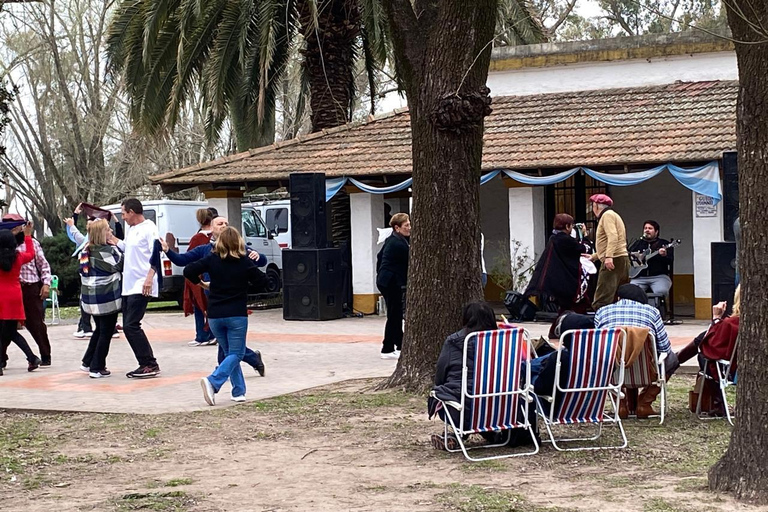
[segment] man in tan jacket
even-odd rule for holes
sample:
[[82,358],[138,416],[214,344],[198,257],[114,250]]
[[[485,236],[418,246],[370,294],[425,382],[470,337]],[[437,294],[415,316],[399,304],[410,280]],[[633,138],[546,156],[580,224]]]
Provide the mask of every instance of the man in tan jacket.
[[593,261],[600,260],[601,266],[598,276],[597,288],[592,303],[595,310],[614,302],[618,288],[623,284],[629,283],[629,275],[630,261],[628,256],[625,225],[622,219],[612,208],[613,202],[611,198],[604,194],[596,194],[590,197],[592,211],[598,220],[598,224],[595,235],[596,253],[591,256]]

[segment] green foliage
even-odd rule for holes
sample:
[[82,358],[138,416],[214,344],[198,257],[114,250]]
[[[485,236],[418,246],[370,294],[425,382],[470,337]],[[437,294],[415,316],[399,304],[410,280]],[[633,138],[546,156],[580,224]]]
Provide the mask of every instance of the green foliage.
[[59,300],[62,305],[78,300],[80,288],[80,278],[78,272],[78,264],[77,259],[72,256],[75,246],[71,240],[67,237],[66,233],[62,232],[54,236],[44,238],[41,242],[46,258],[50,264],[52,273],[59,277]]
[[[18,90],[17,88],[7,89],[4,80],[0,80],[0,137],[1,137],[5,127],[10,121],[9,113],[10,109],[9,105],[13,100]],[[0,143],[0,156],[5,155],[5,147]],[[2,3],[0,3],[0,10],[2,7]]]

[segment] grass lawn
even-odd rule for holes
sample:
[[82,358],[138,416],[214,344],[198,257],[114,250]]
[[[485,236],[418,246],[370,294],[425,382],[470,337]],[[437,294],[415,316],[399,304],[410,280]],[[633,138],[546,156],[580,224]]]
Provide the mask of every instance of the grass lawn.
[[[616,510],[624,512],[670,512],[762,510],[707,491],[706,470],[725,452],[731,427],[723,420],[700,421],[687,411],[687,393],[694,379],[675,376],[670,384],[668,420],[660,427],[657,420],[627,420],[625,425],[630,444],[627,449],[561,453],[545,443],[537,456],[470,463],[460,455],[433,450],[428,437],[441,429],[441,424],[426,418],[424,397],[396,391],[374,391],[381,380],[353,381],[231,407],[171,415],[62,414],[0,413],[0,503],[30,511],[67,510],[149,510],[172,511],[262,510],[370,510],[523,512]],[[606,443],[616,441],[614,429],[607,428]]]
[[[150,302],[147,308],[148,312],[158,311],[158,310],[166,312],[170,310],[181,309],[176,301],[153,301],[155,302]],[[60,307],[61,316],[62,320],[78,319],[80,316],[80,307],[75,306]],[[48,315],[51,314],[47,311]]]

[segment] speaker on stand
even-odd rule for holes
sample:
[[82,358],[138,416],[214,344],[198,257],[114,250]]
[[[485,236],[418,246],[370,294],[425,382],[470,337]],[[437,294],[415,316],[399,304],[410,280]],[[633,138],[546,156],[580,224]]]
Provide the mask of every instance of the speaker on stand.
[[327,247],[327,212],[325,196],[325,175],[321,173],[290,174],[291,216],[292,249],[283,250],[283,316],[285,320],[328,320],[342,317],[343,295],[343,281],[340,249]]
[[711,286],[712,304],[714,305],[722,301],[727,301],[729,311],[733,303],[733,299],[736,287],[735,282],[735,268],[736,246],[735,242],[711,242]]

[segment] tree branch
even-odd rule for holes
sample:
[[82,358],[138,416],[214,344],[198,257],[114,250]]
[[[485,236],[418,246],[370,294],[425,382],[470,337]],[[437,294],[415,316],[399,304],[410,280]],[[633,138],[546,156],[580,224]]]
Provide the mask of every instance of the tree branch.
[[547,30],[552,36],[556,32],[558,28],[562,25],[573,10],[578,0],[571,0],[567,6],[565,10],[558,19],[551,27],[547,28]]

